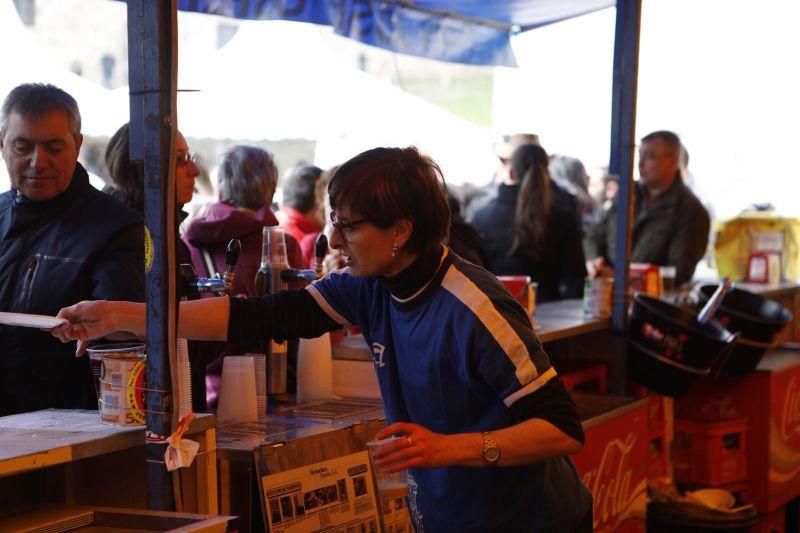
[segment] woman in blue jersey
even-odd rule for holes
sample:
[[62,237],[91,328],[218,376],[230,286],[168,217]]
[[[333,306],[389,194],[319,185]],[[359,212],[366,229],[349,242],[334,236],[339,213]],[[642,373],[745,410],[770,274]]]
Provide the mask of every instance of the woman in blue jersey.
[[[591,498],[567,456],[582,448],[583,431],[570,396],[561,383],[533,331],[530,317],[492,274],[457,257],[444,244],[450,218],[440,168],[414,148],[377,148],[356,156],[338,168],[329,186],[333,231],[330,243],[347,257],[348,268],[330,274],[302,290],[282,292],[262,298],[218,298],[182,303],[178,336],[186,338],[226,340],[313,337],[349,324],[359,324],[372,350],[388,425],[378,436],[403,435],[380,459],[395,469],[409,469],[409,508],[417,531],[591,531]],[[70,322],[53,332],[63,340],[94,338],[119,330],[143,335],[145,328],[144,305],[125,302],[83,302],[60,311]]]

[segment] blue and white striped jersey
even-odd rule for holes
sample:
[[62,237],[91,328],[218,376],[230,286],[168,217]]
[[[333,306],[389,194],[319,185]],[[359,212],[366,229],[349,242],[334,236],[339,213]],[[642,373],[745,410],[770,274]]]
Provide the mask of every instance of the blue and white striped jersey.
[[[494,430],[510,426],[527,417],[518,410],[531,395],[557,376],[535,333],[529,316],[492,274],[461,259],[445,248],[440,265],[434,277],[414,295],[404,301],[397,298],[376,278],[360,278],[349,275],[347,269],[330,274],[305,288],[327,315],[341,325],[360,325],[372,352],[388,422],[409,421],[443,434]],[[413,469],[409,503],[418,531],[541,531],[574,524],[588,511],[590,498],[568,458],[554,458],[535,464],[504,468],[453,467],[429,469]]]

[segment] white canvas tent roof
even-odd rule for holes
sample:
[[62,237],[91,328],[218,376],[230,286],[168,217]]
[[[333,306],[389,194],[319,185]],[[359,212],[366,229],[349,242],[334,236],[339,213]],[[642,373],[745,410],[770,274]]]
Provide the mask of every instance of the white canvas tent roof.
[[179,127],[186,136],[198,138],[269,139],[303,138],[317,141],[316,163],[323,167],[337,164],[363,150],[381,145],[394,146],[416,145],[440,163],[448,180],[458,183],[468,180],[484,182],[489,179],[496,163],[492,151],[493,135],[491,131],[468,121],[359,70],[331,51],[322,38],[319,27],[304,23],[270,22],[244,22],[231,41],[211,58],[192,58],[190,49],[182,51],[178,87],[200,91],[179,93]]
[[[51,83],[70,93],[77,101],[81,111],[83,133],[95,136],[111,136],[128,118],[128,103],[121,106],[119,101],[114,99],[111,91],[103,87],[69,71],[50,60],[21,21],[11,0],[0,0],[0,49],[4,50],[0,70],[0,101],[16,86],[22,83],[33,82]],[[18,49],[25,53],[14,53]]]

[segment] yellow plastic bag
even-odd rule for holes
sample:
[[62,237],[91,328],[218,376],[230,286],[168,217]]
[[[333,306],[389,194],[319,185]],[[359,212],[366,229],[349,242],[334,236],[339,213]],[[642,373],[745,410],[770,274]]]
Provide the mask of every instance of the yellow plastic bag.
[[746,279],[748,260],[751,254],[767,249],[772,250],[780,246],[782,279],[797,280],[800,273],[800,219],[780,217],[768,212],[745,212],[739,216],[720,223],[714,244],[716,268],[720,277],[729,276],[736,281]]

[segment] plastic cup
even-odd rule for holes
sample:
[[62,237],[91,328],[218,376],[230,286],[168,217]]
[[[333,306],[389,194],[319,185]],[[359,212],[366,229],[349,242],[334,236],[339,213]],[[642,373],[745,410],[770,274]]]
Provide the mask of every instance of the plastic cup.
[[662,285],[662,295],[668,295],[674,292],[675,288],[675,281],[677,270],[675,266],[659,266],[659,274]]
[[145,353],[145,344],[140,342],[127,342],[123,343],[101,344],[88,348],[87,351],[89,358],[97,400],[100,401],[101,389],[102,359],[105,355],[140,355]]
[[297,398],[299,402],[315,400],[328,400],[333,398],[333,388],[332,355],[330,337],[327,333],[317,338],[310,339],[300,338],[297,359]]
[[222,379],[217,416],[221,422],[227,423],[257,420],[257,410],[255,376],[255,367],[253,357],[247,356],[226,356],[223,365]]
[[613,283],[613,278],[586,278],[584,284],[583,307],[585,317],[592,318],[610,318],[612,311]]
[[393,436],[385,439],[370,441],[366,443],[369,451],[378,488],[379,493],[382,499],[387,500],[398,498],[404,498],[408,492],[408,486],[407,471],[403,470],[398,472],[387,472],[388,465],[378,465],[373,456],[376,450],[400,440],[405,442],[406,436]]

